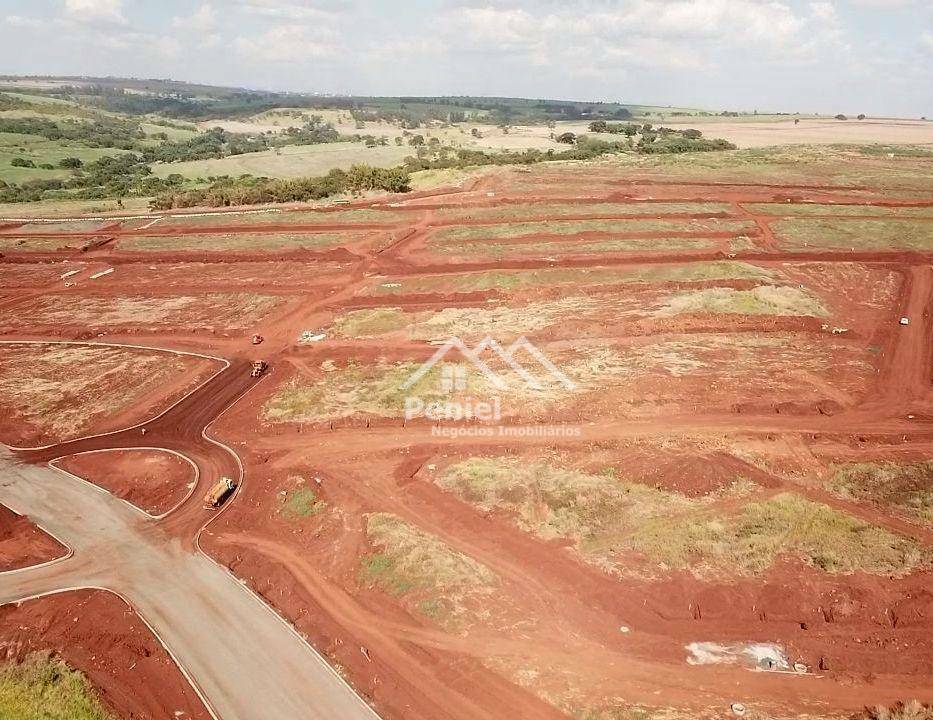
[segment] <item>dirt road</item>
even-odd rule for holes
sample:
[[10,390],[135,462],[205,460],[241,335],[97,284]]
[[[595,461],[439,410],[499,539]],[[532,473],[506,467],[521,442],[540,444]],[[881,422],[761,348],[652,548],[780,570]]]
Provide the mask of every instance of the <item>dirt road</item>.
[[0,604],[70,588],[93,586],[112,590],[125,597],[156,632],[217,717],[229,720],[257,718],[257,712],[276,720],[325,718],[358,719],[377,717],[328,664],[231,575],[199,553],[186,552],[179,542],[167,542],[148,520],[112,496],[45,466],[19,464],[5,453],[0,458],[0,502],[31,518],[75,550],[73,558],[41,568],[0,575]]

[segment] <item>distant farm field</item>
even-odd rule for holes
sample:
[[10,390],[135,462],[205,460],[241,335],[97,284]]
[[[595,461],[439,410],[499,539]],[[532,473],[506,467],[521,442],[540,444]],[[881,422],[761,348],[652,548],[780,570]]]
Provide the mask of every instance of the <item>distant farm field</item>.
[[359,143],[330,143],[316,145],[290,146],[275,150],[230,156],[224,158],[174,163],[162,163],[153,165],[153,174],[163,178],[175,173],[193,179],[227,175],[235,177],[246,174],[261,176],[288,178],[322,175],[335,168],[346,169],[355,164],[365,164],[377,167],[390,167],[400,164],[405,157],[412,154],[412,148],[391,145],[368,148]]

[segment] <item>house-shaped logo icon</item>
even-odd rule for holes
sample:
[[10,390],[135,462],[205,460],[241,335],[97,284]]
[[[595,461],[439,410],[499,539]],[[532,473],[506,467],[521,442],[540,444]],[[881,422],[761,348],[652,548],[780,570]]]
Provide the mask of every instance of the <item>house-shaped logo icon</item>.
[[[545,386],[514,357],[519,351],[524,350],[555,380],[569,390],[576,390],[576,384],[549,360],[536,346],[523,336],[504,349],[494,338],[487,336],[471,350],[459,337],[452,337],[441,345],[430,359],[428,360],[399,387],[403,390],[410,389],[453,350],[457,350],[466,359],[497,389],[504,390],[508,385],[507,381],[484,362],[481,356],[488,350],[503,361],[515,374],[519,376],[527,387],[536,390],[543,390]],[[444,390],[449,392],[455,389],[465,389],[465,379],[462,369],[452,368],[449,373],[444,369],[446,374],[442,374],[441,383]]]

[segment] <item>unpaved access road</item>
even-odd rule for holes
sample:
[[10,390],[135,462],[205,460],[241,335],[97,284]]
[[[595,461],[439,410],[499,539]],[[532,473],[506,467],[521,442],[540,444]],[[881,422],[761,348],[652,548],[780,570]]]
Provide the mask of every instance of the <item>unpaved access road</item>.
[[279,720],[373,720],[377,716],[318,654],[231,575],[200,553],[192,553],[145,517],[111,495],[46,466],[17,463],[6,451],[0,451],[0,503],[28,516],[75,551],[70,558],[41,567],[0,574],[0,604],[77,587],[101,587],[121,594],[154,630],[218,719],[226,720],[256,720],[263,717]]

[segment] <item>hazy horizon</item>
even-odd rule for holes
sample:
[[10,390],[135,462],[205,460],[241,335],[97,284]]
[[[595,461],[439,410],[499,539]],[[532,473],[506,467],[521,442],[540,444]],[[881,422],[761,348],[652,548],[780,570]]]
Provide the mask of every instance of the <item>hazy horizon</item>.
[[223,86],[323,94],[398,96],[472,95],[605,101],[705,109],[917,117],[933,115],[933,4],[912,0],[648,0],[563,2],[559,0],[474,3],[451,0],[416,0],[403,6],[345,0],[230,0],[224,3],[171,0],[151,6],[136,0],[9,0],[0,19],[2,72],[17,75],[76,75],[174,79]]

